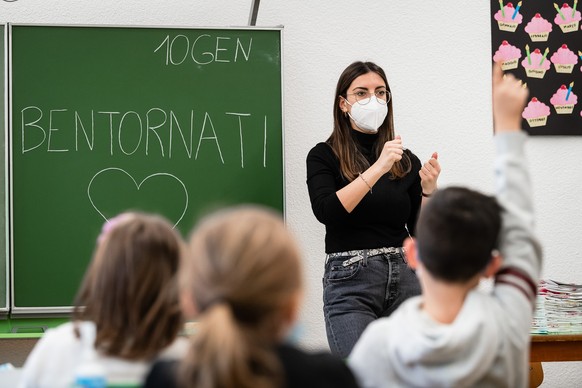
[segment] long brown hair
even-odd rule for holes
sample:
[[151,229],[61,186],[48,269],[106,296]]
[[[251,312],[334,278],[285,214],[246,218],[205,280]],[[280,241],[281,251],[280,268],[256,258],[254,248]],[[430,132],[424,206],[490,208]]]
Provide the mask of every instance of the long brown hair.
[[188,251],[180,271],[181,287],[193,302],[199,312],[197,329],[189,354],[180,367],[180,386],[203,388],[272,388],[282,386],[283,378],[280,362],[274,353],[274,347],[286,322],[282,312],[302,287],[300,256],[294,240],[286,229],[281,217],[266,209],[245,206],[220,211],[202,221],[192,235]]
[[[337,84],[333,107],[334,123],[333,131],[327,142],[332,148],[340,163],[340,171],[347,180],[352,181],[362,172],[369,168],[370,164],[363,154],[359,150],[353,139],[352,128],[349,116],[342,112],[339,106],[339,99],[347,97],[348,88],[357,77],[372,72],[377,74],[384,80],[387,91],[391,91],[386,76],[382,68],[371,62],[358,62],[351,63],[342,73]],[[385,143],[394,139],[393,106],[392,108],[392,97],[388,103],[388,115],[378,130],[378,138],[375,145],[375,153],[378,158]],[[411,159],[406,151],[400,161],[395,163],[389,173],[391,179],[402,178],[411,171]]]
[[182,321],[176,275],[183,249],[181,239],[166,220],[158,216],[135,213],[125,213],[105,225],[94,254],[75,301],[74,319],[92,321],[96,326],[95,348],[107,355],[132,360],[145,360],[154,358],[161,350],[173,342],[181,327]]

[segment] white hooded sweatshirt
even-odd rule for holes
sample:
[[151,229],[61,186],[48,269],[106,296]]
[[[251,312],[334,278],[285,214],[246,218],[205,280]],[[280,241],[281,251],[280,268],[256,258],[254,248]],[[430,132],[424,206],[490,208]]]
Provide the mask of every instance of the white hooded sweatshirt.
[[495,278],[495,286],[491,294],[474,289],[468,294],[458,315],[451,324],[443,324],[435,321],[421,309],[422,296],[411,298],[400,306],[390,317],[377,320],[368,326],[347,360],[363,388],[375,387],[507,387],[516,388],[528,386],[528,367],[530,332],[537,283],[541,266],[541,248],[533,233],[533,217],[531,188],[523,154],[523,144],[527,135],[521,133],[506,133],[496,135],[497,154],[496,163],[496,187],[497,197],[504,210],[500,249],[505,262]]

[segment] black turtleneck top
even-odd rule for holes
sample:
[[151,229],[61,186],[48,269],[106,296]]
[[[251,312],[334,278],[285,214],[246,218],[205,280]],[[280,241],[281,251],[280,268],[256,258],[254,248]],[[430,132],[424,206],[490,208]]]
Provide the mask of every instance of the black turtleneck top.
[[[406,228],[413,236],[421,201],[421,187],[419,173],[421,163],[417,156],[408,151],[412,164],[411,171],[401,179],[390,179],[389,174],[383,175],[373,187],[372,193],[368,192],[351,213],[347,212],[336,195],[337,191],[350,183],[341,174],[339,161],[329,144],[322,142],[313,147],[307,157],[307,183],[313,212],[317,219],[326,226],[325,249],[326,253],[385,247],[400,247],[408,234]],[[372,165],[377,160],[373,150],[378,134],[366,134],[353,130],[353,138]]]

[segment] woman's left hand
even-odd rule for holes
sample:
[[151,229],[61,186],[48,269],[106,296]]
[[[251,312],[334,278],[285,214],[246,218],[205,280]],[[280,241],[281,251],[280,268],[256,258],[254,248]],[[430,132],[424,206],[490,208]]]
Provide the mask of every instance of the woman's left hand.
[[421,181],[422,192],[427,195],[432,195],[437,188],[437,181],[441,171],[440,163],[438,161],[438,153],[434,152],[431,157],[422,167],[419,172],[420,177]]

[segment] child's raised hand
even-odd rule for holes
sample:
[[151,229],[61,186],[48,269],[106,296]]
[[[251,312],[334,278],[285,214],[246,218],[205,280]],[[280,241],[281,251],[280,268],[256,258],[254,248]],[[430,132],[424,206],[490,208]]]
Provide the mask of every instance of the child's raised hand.
[[521,129],[522,114],[529,92],[527,88],[523,85],[521,80],[516,79],[512,74],[504,74],[500,66],[495,63],[493,71],[493,84],[492,86],[494,129],[496,133],[504,131],[517,131]]

